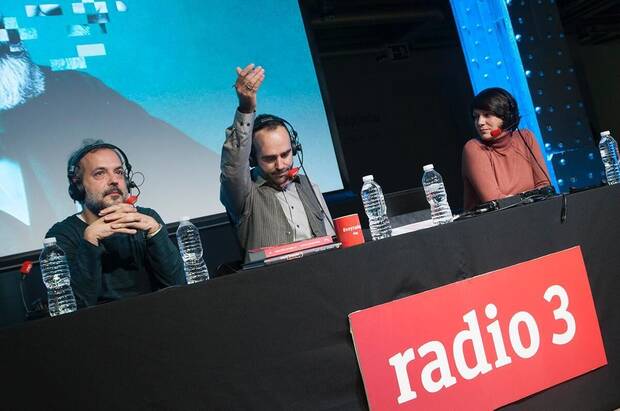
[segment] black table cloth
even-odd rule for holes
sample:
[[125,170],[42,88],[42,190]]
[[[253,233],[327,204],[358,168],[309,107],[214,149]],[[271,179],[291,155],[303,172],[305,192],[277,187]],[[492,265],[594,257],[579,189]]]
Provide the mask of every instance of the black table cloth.
[[506,409],[571,409],[608,410],[620,406],[620,245],[620,185],[566,196],[566,222],[561,222],[562,201],[561,197],[341,250],[311,256],[291,262],[247,271],[189,286],[170,288],[156,293],[86,309],[63,317],[40,320],[0,330],[0,371],[3,379],[1,400],[2,409],[168,409],[173,410],[218,409],[354,410],[368,408],[349,330],[348,313],[575,246],[582,247],[609,365],[507,406]]

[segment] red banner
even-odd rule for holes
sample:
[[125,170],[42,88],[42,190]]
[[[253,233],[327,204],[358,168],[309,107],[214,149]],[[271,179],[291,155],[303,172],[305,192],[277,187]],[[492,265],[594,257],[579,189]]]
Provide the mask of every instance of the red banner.
[[607,364],[599,327],[580,247],[576,247],[388,303],[349,314],[350,325],[369,404],[372,410],[467,409],[478,410],[495,409]]

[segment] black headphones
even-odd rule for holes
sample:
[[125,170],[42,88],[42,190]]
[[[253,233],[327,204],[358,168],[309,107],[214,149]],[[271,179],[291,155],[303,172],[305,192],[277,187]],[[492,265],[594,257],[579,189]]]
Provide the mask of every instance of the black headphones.
[[133,182],[131,173],[132,167],[125,153],[118,147],[108,143],[100,142],[96,142],[85,146],[73,154],[69,159],[67,165],[67,177],[69,181],[68,191],[71,199],[80,203],[84,201],[86,193],[80,179],[78,179],[76,172],[79,166],[79,162],[85,155],[92,151],[100,149],[110,149],[116,152],[121,157],[124,170],[124,176],[126,185],[129,191],[131,188],[135,188],[138,186]]
[[504,97],[506,100],[507,107],[505,107],[505,112],[501,113],[496,113],[503,121],[503,125],[502,129],[510,131],[515,131],[518,127],[520,120],[520,116],[517,102],[513,95],[504,89],[500,87],[496,88],[497,93]]
[[[292,153],[294,157],[297,153],[302,152],[302,146],[299,141],[297,132],[289,122],[284,119],[274,115],[266,114],[261,114],[256,117],[252,132],[252,136],[253,138],[256,132],[268,126],[275,125],[279,125],[285,128],[289,136],[291,145]],[[253,142],[252,143],[249,161],[251,167],[256,167],[257,165],[255,149]]]

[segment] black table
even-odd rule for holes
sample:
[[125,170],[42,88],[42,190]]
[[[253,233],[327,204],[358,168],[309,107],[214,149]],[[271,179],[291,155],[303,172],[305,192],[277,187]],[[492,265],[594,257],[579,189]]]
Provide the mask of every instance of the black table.
[[620,406],[620,272],[620,186],[597,189],[567,196],[567,222],[561,223],[562,198],[557,198],[351,248],[312,256],[292,262],[248,271],[190,286],[184,286],[84,310],[58,318],[39,320],[0,331],[0,371],[3,377],[0,402],[2,409],[160,409],[183,410],[205,409],[332,410],[367,409],[365,395],[350,336],[347,315],[352,312],[581,244],[599,319],[609,365],[532,396],[505,408],[510,409],[551,409],[608,410]]

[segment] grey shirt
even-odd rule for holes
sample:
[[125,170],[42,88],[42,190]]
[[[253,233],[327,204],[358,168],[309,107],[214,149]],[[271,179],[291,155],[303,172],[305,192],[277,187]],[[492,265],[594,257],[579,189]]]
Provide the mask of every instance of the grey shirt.
[[[252,130],[255,114],[247,114],[236,111],[233,126],[226,130],[226,140],[222,149],[221,172],[221,200],[238,229],[243,224],[251,217],[252,210],[255,205],[251,200],[253,190],[269,183],[262,176],[259,169],[255,168],[250,172],[249,164]],[[284,190],[274,190],[276,198],[286,219],[288,229],[286,233],[288,238],[297,241],[313,237],[318,234],[313,232],[306,210],[312,204],[305,204],[299,191],[300,186],[300,179],[289,184]],[[326,215],[326,219],[319,215],[322,230],[328,235],[335,235],[331,225],[328,221],[331,217],[322,195],[317,185],[312,184],[312,189],[320,207],[317,213]],[[243,247],[248,247],[243,238],[239,238]],[[281,229],[275,223],[273,229]],[[264,230],[269,230],[268,226],[260,228]],[[250,243],[250,248],[257,245]],[[263,246],[272,244],[259,244]],[[273,219],[278,219],[276,214]]]

